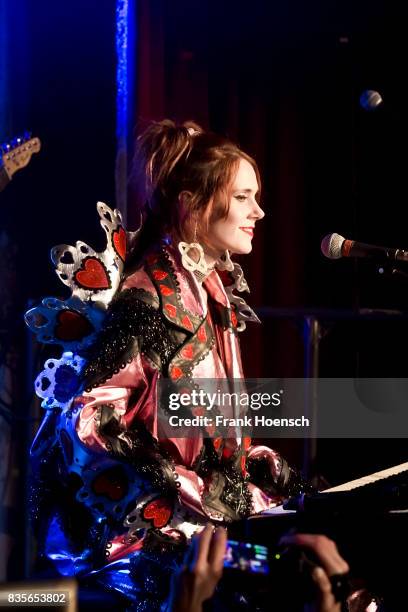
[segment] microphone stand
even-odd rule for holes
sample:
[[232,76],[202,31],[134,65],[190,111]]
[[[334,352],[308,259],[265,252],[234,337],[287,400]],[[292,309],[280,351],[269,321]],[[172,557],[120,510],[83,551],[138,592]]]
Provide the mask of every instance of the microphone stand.
[[303,463],[302,470],[305,480],[311,479],[317,455],[317,434],[316,427],[318,415],[318,390],[317,380],[319,376],[319,355],[320,341],[322,337],[322,325],[317,315],[308,315],[303,318],[304,367],[304,374],[306,390],[305,396],[304,415],[312,424],[310,432],[310,436],[304,439],[303,450]]

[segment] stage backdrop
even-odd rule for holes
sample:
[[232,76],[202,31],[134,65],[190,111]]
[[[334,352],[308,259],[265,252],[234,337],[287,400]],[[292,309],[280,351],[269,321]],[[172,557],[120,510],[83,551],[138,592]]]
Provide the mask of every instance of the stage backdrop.
[[[152,119],[169,117],[179,121],[192,119],[235,140],[259,162],[263,180],[262,203],[267,215],[257,228],[252,256],[241,259],[252,290],[249,302],[256,307],[266,307],[262,326],[249,325],[241,340],[247,376],[300,376],[305,372],[304,355],[305,314],[324,311],[320,347],[320,374],[326,376],[407,376],[405,349],[408,339],[406,322],[335,321],[338,311],[378,308],[407,311],[407,283],[378,273],[376,267],[365,262],[328,261],[320,254],[320,241],[326,233],[337,232],[362,241],[379,244],[408,246],[405,222],[404,134],[407,128],[404,106],[406,86],[402,78],[407,43],[403,31],[405,8],[391,10],[385,2],[304,3],[300,0],[287,4],[275,2],[220,2],[213,0],[201,3],[137,0],[135,16],[137,24],[135,113],[136,132]],[[347,465],[353,474],[380,466],[385,453],[390,463],[399,461],[401,449],[384,441],[382,452],[351,442],[352,458]],[[368,88],[380,90],[385,103],[375,111],[368,111],[360,105],[360,94]],[[342,455],[342,442],[336,449],[321,443],[321,455],[329,478],[341,476],[334,466],[337,460],[326,455]],[[137,224],[130,193],[127,213],[129,221]],[[293,457],[301,459],[299,446]]]

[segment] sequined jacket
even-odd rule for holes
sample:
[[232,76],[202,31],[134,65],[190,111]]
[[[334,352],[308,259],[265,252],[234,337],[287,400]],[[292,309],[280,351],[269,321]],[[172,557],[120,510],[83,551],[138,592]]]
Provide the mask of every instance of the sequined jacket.
[[[182,267],[177,250],[167,247],[149,255],[141,266],[127,277],[109,309],[104,326],[88,352],[82,376],[82,392],[76,395],[68,409],[60,413],[50,411],[34,444],[34,449],[45,470],[54,465],[54,479],[39,476],[32,497],[35,518],[41,527],[44,554],[62,575],[92,576],[122,592],[140,591],[141,559],[151,559],[159,550],[158,563],[163,565],[166,554],[174,550],[181,551],[191,536],[209,521],[220,522],[243,518],[276,505],[296,483],[293,473],[279,454],[265,446],[253,446],[248,436],[239,439],[200,435],[189,438],[168,437],[163,433],[157,407],[157,382],[161,376],[174,381],[200,379],[239,379],[243,377],[237,330],[240,326],[240,311],[232,306],[220,274],[215,270],[202,285]],[[136,568],[139,578],[135,581],[133,570],[127,574],[124,568]]]

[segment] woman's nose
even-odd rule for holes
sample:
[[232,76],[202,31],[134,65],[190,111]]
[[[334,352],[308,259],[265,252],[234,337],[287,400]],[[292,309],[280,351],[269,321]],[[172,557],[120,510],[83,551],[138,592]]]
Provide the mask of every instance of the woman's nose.
[[265,213],[263,210],[255,200],[253,210],[251,216],[256,219],[258,220],[262,219],[265,215]]

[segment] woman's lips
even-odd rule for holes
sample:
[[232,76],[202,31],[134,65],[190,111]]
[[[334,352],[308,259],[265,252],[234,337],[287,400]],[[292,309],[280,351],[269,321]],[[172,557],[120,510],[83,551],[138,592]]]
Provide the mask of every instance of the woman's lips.
[[254,232],[254,228],[246,227],[240,227],[240,229],[252,237],[253,237]]

